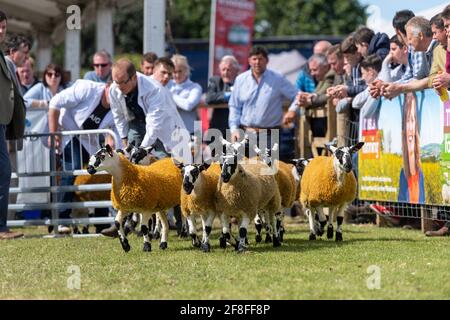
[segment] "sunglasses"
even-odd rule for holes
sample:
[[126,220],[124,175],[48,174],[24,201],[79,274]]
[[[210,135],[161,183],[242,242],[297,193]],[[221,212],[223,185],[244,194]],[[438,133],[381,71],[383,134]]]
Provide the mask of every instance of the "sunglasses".
[[54,77],[56,78],[61,76],[61,74],[56,72],[47,72],[46,75],[50,77]]
[[102,63],[104,64],[93,64],[93,66],[97,68],[100,67],[104,68],[108,66],[110,64],[106,63]]

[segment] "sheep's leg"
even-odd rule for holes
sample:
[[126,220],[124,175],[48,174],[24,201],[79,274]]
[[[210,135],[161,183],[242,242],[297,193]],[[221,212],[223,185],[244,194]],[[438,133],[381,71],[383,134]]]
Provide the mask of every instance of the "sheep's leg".
[[255,217],[254,221],[256,232],[255,241],[258,243],[262,241],[261,233],[262,227],[262,220],[260,214],[258,213]]
[[342,233],[342,225],[344,217],[346,206],[347,208],[347,204],[345,204],[340,206],[337,212],[337,225],[335,241],[341,241],[343,240]]
[[157,218],[158,216],[160,220],[162,225],[162,231],[160,243],[160,249],[165,250],[167,247],[167,243],[169,227],[167,218],[166,213],[167,212],[158,212],[157,214]]
[[[230,228],[230,224],[229,217],[224,213],[223,212],[220,216],[222,227],[222,233],[219,239],[219,244],[221,248],[225,249],[227,245],[227,243],[231,245],[230,241],[231,239]],[[237,245],[233,245],[236,247],[237,247]]]
[[238,253],[244,252],[246,248],[246,241],[247,231],[250,221],[250,220],[247,214],[243,213],[242,216],[241,223],[239,231],[239,242],[237,248]]
[[123,213],[119,209],[115,218],[115,225],[118,230],[119,238],[122,247],[125,252],[129,252],[131,248],[125,235],[123,225],[124,218],[128,215]]
[[332,239],[334,234],[334,230],[333,223],[334,213],[336,209],[331,207],[329,209],[328,221],[327,234],[327,239]]
[[270,229],[273,229],[272,226],[270,215],[269,213],[264,211],[263,218],[263,222],[265,229],[266,236],[265,239],[265,243],[269,243],[272,242],[272,235],[271,237],[272,230]]
[[324,228],[326,224],[327,219],[326,218],[324,214],[323,208],[322,207],[318,207],[316,208],[319,222],[317,235],[320,236],[322,236],[324,232]]
[[151,218],[151,213],[146,212],[141,214],[143,215],[141,216],[142,220],[141,225],[141,229],[143,236],[144,243],[143,247],[143,251],[146,252],[150,252],[151,250],[151,244],[149,234],[149,229],[148,224],[149,226],[149,221]]
[[209,237],[212,230],[212,224],[215,214],[210,212],[207,215],[206,220],[204,215],[201,215],[203,227],[203,237],[201,247],[204,252],[209,252],[210,248]]
[[308,218],[310,230],[309,240],[316,240],[315,221],[313,211],[315,209],[311,208],[305,208],[305,212]]
[[283,242],[283,238],[285,230],[283,225],[284,213],[285,212],[279,212],[275,214],[276,218],[276,226],[278,233],[279,237],[279,241],[282,242]]
[[189,230],[189,234],[190,234],[192,241],[192,245],[195,247],[200,247],[200,243],[197,236],[197,232],[195,224],[195,217],[189,214],[186,218]]
[[281,246],[281,243],[279,239],[280,238],[279,235],[277,225],[277,220],[274,213],[270,213],[269,216],[270,225],[272,226],[272,231],[273,247],[277,247]]
[[159,239],[161,235],[161,223],[160,219],[158,215],[155,215],[154,224],[153,239]]

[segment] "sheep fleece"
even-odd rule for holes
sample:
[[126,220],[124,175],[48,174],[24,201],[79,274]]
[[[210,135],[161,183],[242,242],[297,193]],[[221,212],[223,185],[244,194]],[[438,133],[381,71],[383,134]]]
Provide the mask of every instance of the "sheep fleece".
[[111,198],[114,208],[122,210],[124,212],[153,212],[162,211],[180,204],[180,192],[182,181],[180,170],[175,166],[170,158],[165,158],[157,161],[149,166],[132,165],[124,156],[120,155],[120,165],[123,173],[120,185],[118,186],[113,176],[112,185]]
[[344,173],[344,180],[341,186],[338,185],[337,177],[333,167],[333,157],[328,157],[320,156],[313,159],[306,167],[301,180],[301,194],[300,199],[303,205],[311,207],[324,206],[334,206],[353,201],[356,196],[356,180],[353,172],[348,173]]

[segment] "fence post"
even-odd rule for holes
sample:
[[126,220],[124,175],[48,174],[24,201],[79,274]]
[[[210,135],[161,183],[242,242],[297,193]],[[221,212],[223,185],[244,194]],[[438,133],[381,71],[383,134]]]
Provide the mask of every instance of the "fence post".
[[420,210],[421,212],[421,229],[423,233],[427,232],[432,230],[433,223],[432,220],[432,216],[431,211],[426,209],[425,207],[421,206]]

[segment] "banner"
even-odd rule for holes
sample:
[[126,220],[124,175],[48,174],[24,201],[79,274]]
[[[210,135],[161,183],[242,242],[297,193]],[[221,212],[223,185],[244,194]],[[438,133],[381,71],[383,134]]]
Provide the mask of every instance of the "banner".
[[359,139],[366,142],[359,154],[358,167],[358,190],[360,199],[441,205],[450,203],[450,101],[442,103],[434,90],[430,89],[424,91],[409,93],[390,100],[384,99],[378,100],[367,110],[361,109],[360,118]]
[[222,57],[226,55],[234,55],[240,64],[243,71],[247,69],[248,63],[248,54],[252,44],[252,40],[255,12],[255,0],[212,0],[210,36],[209,67],[209,78],[213,75],[219,75],[218,65]]

